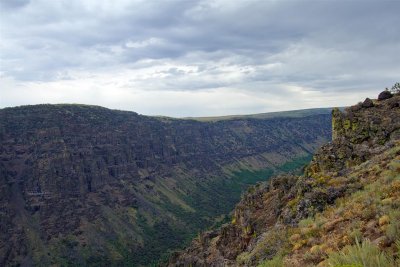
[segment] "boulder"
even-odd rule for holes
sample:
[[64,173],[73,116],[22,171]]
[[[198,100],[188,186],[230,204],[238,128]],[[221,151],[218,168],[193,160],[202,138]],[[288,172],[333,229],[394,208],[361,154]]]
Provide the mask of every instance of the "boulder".
[[362,107],[365,108],[369,108],[374,106],[373,102],[370,98],[366,98],[362,104]]
[[393,97],[393,95],[390,91],[386,90],[382,92],[378,95],[378,100],[380,101],[388,99],[392,97]]
[[371,243],[373,244],[380,247],[381,248],[388,247],[391,243],[388,237],[384,236],[381,236],[377,238]]

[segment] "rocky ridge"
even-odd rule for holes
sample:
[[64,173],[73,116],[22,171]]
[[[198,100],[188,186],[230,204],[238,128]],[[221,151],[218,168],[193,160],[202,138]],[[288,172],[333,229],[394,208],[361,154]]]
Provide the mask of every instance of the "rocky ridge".
[[276,267],[317,266],[399,266],[400,240],[400,155],[400,95],[386,92],[380,95],[379,100],[368,100],[348,108],[343,113],[338,109],[333,109],[332,116],[333,138],[331,142],[321,147],[305,169],[303,176],[282,175],[250,188],[236,207],[231,222],[218,229],[202,233],[189,247],[171,257],[168,266],[272,266]]

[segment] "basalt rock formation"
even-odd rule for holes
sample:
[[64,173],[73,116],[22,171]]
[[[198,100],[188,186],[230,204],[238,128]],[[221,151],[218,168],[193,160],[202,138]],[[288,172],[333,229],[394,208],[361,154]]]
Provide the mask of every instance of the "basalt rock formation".
[[281,175],[252,187],[243,195],[241,200],[234,210],[232,221],[218,229],[202,233],[192,243],[189,247],[170,258],[168,266],[272,266],[276,267],[317,266],[400,266],[400,107],[400,95],[396,93],[393,97],[369,101],[348,108],[343,112],[335,108],[332,113],[333,140],[320,148],[301,176],[289,175]]
[[[330,115],[326,111],[293,118],[283,117],[260,119],[250,117],[208,122],[142,116],[132,112],[116,111],[94,106],[76,105],[37,105],[0,109],[0,266],[125,266],[146,265],[158,259],[170,249],[182,246],[198,231],[223,220],[215,221],[215,217],[230,211],[245,187],[269,176],[274,172],[296,169],[309,160],[309,155],[330,137]],[[241,241],[244,247],[249,242]]]

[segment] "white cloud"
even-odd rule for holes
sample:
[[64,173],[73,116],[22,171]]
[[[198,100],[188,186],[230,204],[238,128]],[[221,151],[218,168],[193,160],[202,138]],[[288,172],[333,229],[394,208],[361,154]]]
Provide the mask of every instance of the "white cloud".
[[154,45],[160,44],[162,43],[162,39],[158,38],[150,37],[152,38],[147,39],[143,41],[130,41],[126,42],[125,46],[128,48],[140,48],[149,46]]

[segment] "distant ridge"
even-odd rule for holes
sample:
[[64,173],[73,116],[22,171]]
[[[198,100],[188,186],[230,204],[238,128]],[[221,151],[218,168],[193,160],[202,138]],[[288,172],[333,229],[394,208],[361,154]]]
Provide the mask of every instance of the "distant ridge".
[[[186,117],[177,117],[162,115],[147,115],[138,113],[134,111],[117,109],[109,108],[97,105],[74,103],[59,103],[55,104],[43,103],[45,104],[24,105],[9,107],[0,108],[0,110],[19,109],[29,108],[36,107],[52,107],[50,106],[62,108],[75,107],[98,109],[101,109],[120,112],[132,113],[138,115],[160,119],[173,120],[193,120],[203,122],[221,121],[225,120],[244,119],[261,119],[284,118],[298,118],[305,117],[313,115],[330,115],[334,107],[322,108],[314,108],[293,110],[269,112],[252,114],[214,116]],[[345,107],[339,107],[340,110],[344,110]]]
[[[312,115],[326,115],[331,113],[333,108],[316,108],[306,109],[294,110],[284,111],[270,112],[253,114],[243,115],[234,115],[216,116],[194,117],[185,117],[181,119],[188,119],[200,121],[204,122],[209,121],[219,121],[223,120],[242,119],[258,119],[281,118],[297,118],[304,117]],[[345,109],[340,107],[339,109]]]

